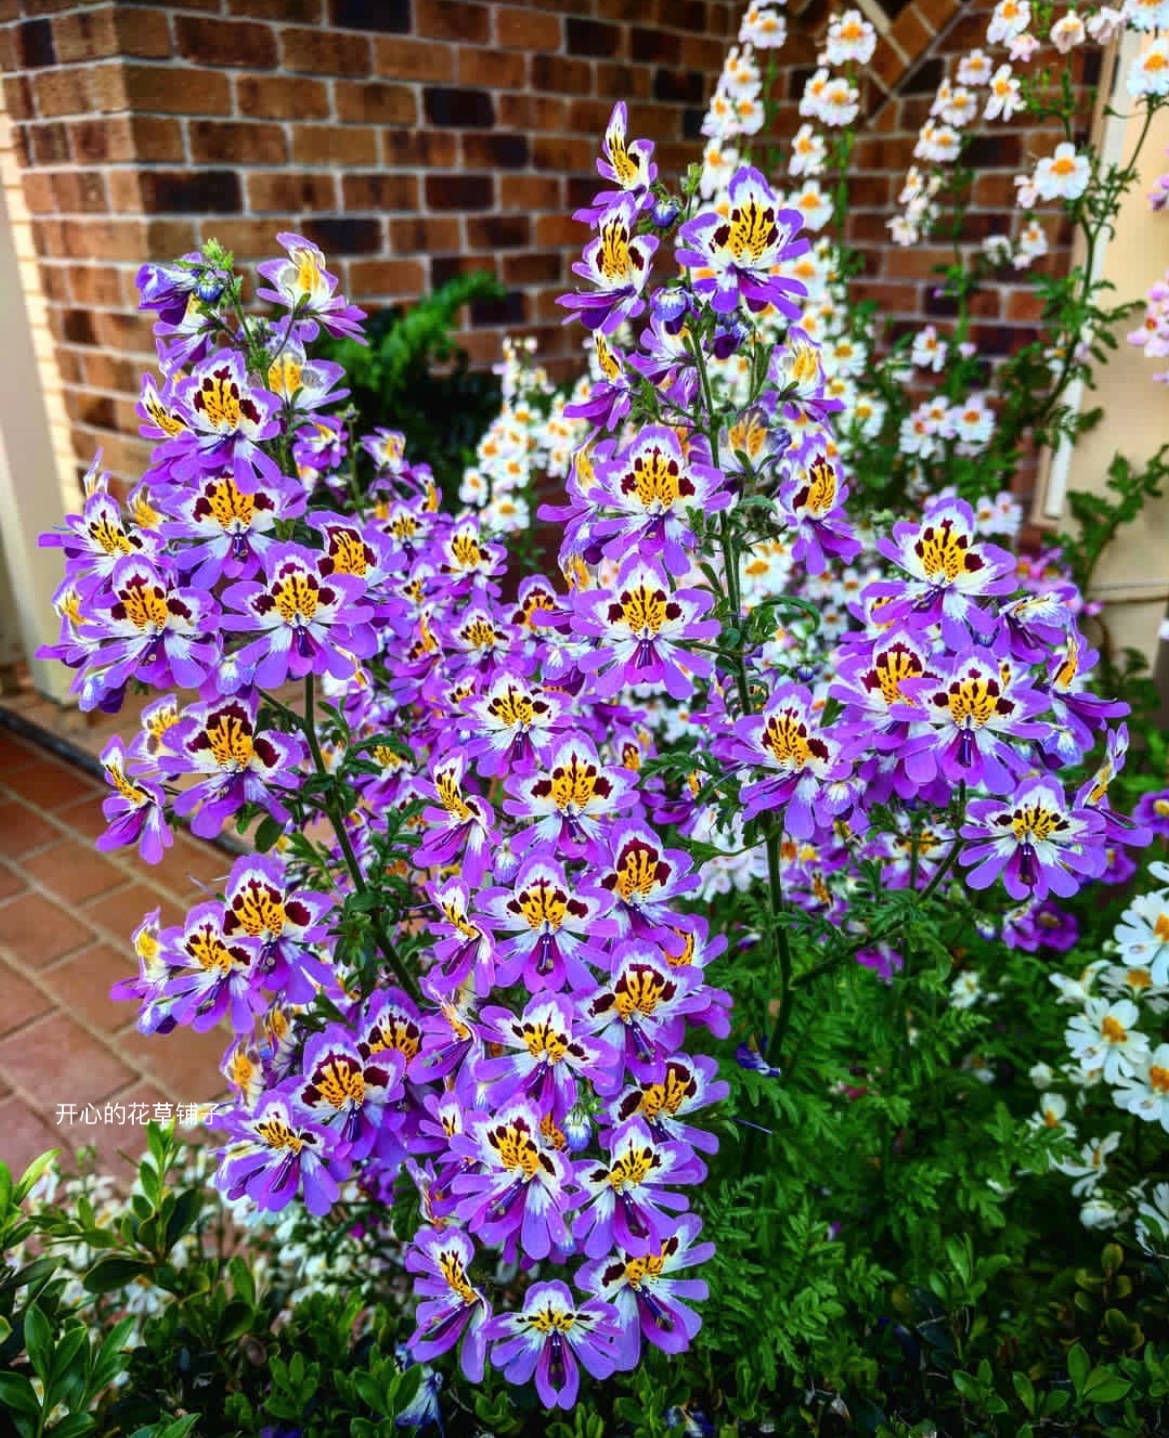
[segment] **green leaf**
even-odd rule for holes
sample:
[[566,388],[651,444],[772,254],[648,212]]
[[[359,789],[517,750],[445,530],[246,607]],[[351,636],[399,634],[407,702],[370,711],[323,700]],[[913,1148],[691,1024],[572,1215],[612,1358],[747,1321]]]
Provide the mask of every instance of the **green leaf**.
[[52,1370],[53,1350],[53,1339],[50,1324],[35,1302],[29,1306],[24,1315],[24,1341],[31,1365],[39,1378],[47,1385]]
[[70,1414],[46,1431],[54,1438],[80,1438],[84,1435],[93,1432],[97,1426],[97,1420],[89,1414]]
[[1090,1372],[1079,1391],[1081,1398],[1094,1403],[1106,1403],[1118,1401],[1128,1393],[1132,1385],[1105,1367],[1099,1365]]
[[42,1154],[32,1162],[24,1172],[15,1190],[14,1200],[17,1205],[21,1205],[37,1181],[57,1156],[61,1150],[55,1149]]
[[1072,1346],[1067,1355],[1067,1366],[1070,1379],[1077,1394],[1081,1394],[1090,1372],[1091,1366],[1089,1356],[1081,1344],[1077,1343]]
[[151,1272],[153,1265],[147,1261],[120,1256],[102,1258],[85,1276],[84,1285],[87,1291],[96,1294],[110,1293],[127,1286],[138,1278]]
[[253,843],[258,852],[265,853],[271,850],[279,840],[283,832],[283,825],[269,815],[264,818],[258,826],[253,837]]
[[8,1212],[12,1200],[13,1182],[11,1172],[5,1163],[0,1162],[0,1220],[4,1219]]
[[1016,1393],[1029,1416],[1036,1416],[1036,1397],[1033,1383],[1026,1373],[1017,1370],[1012,1372],[1012,1380]]
[[0,1372],[0,1408],[6,1407],[11,1411],[37,1417],[41,1411],[40,1404],[31,1382],[25,1375],[11,1372]]

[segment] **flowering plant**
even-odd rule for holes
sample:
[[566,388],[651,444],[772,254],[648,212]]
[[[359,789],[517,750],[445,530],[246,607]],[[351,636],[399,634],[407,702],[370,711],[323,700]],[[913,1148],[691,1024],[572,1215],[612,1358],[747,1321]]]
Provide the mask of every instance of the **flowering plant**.
[[[209,837],[232,822],[253,844],[179,926],[148,914],[134,937],[141,975],[121,986],[151,1035],[182,1025],[230,1029],[216,1186],[231,1201],[329,1215],[358,1187],[403,1237],[417,1305],[410,1352],[453,1373],[482,1422],[508,1424],[498,1384],[523,1388],[519,1412],[631,1401],[652,1418],[693,1400],[741,1420],[786,1413],[809,1382],[819,1411],[881,1393],[833,1328],[846,1312],[888,1326],[891,1274],[921,1288],[944,1251],[946,1294],[972,1293],[982,1270],[949,1230],[956,1213],[994,1232],[1020,1163],[1043,1173],[1055,1141],[991,1093],[995,1056],[1025,1049],[1038,1009],[1029,954],[1076,937],[1074,899],[1087,885],[1124,883],[1153,826],[1124,814],[1127,703],[1095,691],[1077,584],[1014,557],[1015,504],[972,491],[975,475],[1006,476],[1019,454],[984,398],[948,395],[945,442],[926,452],[906,430],[896,457],[904,519],[874,510],[868,469],[885,422],[851,377],[860,346],[828,330],[830,252],[800,233],[818,211],[813,188],[791,198],[724,142],[757,132],[768,112],[750,44],[775,43],[783,24],[770,8],[753,6],[707,123],[719,155],[671,190],[617,105],[597,165],[607,189],[578,218],[592,230],[564,307],[589,330],[595,376],[558,409],[545,454],[565,475],[558,574],[515,575],[500,541],[531,497],[466,476],[463,513],[447,514],[432,476],[387,428],[359,440],[376,473],[360,483],[357,438],[327,412],[347,396],[340,367],[315,356],[320,334],[360,336],[362,320],[307,239],[278,235],[285,257],[260,267],[272,316],[249,315],[232,258],[216,245],[140,274],[144,306],[155,311],[161,381],[144,379],[141,412],[155,458],[123,511],[95,462],[82,511],[52,538],[66,554],[57,658],[74,668],[80,706],[117,711],[133,684],[160,691],[132,742],[107,747],[107,837],[161,859],[175,813]],[[805,113],[841,127],[856,113],[852,67],[872,54],[866,23],[849,14],[835,22]],[[541,381],[505,375],[506,427],[524,439],[516,404]],[[945,1115],[960,1111],[982,1139],[974,1145],[944,1139]],[[827,142],[808,129],[795,150],[813,174]],[[672,253],[678,274],[656,284],[655,265]]]

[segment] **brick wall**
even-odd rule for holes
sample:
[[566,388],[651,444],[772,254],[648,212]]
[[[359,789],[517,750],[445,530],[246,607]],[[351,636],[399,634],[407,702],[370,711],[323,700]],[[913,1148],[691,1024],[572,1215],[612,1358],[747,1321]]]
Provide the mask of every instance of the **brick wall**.
[[154,354],[149,321],[136,315],[135,270],[144,259],[172,257],[215,235],[244,261],[270,256],[277,230],[298,229],[323,246],[349,295],[367,308],[408,299],[462,270],[491,269],[507,287],[506,300],[474,309],[462,340],[476,361],[494,361],[504,328],[536,333],[545,354],[567,356],[577,340],[562,329],[554,298],[568,287],[583,233],[569,215],[594,192],[598,140],[616,98],[627,98],[667,169],[683,168],[698,154],[694,140],[738,18],[738,0],[558,0],[505,4],[463,0],[180,0],[176,3],[78,3],[74,0],[0,0],[0,68],[74,445],[82,469],[99,444],[112,473],[133,480],[148,453],[133,409],[140,378]]
[[[536,334],[545,356],[569,356],[580,332],[562,330],[554,297],[568,287],[583,233],[569,215],[594,192],[596,145],[615,98],[629,100],[634,132],[655,138],[665,174],[679,174],[698,156],[701,117],[744,7],[740,0],[554,0],[504,4],[473,0],[182,0],[178,3],[78,3],[74,0],[0,0],[0,67],[74,448],[82,469],[99,444],[113,473],[133,480],[146,458],[134,409],[140,375],[154,356],[149,322],[136,315],[135,269],[146,258],[169,258],[215,235],[246,261],[271,255],[277,229],[299,229],[322,244],[352,298],[368,308],[408,299],[463,269],[492,269],[508,288],[506,300],[471,312],[463,341],[477,362],[494,360],[504,328]],[[940,248],[903,252],[889,245],[885,227],[944,64],[981,42],[991,0],[885,0],[889,15],[866,87],[866,110],[854,156],[849,233],[867,258],[860,291],[905,322],[940,312],[928,266],[948,257]],[[1016,174],[1035,139],[1013,126],[998,126],[978,150],[980,173],[970,238],[1007,219]],[[794,109],[827,19],[830,0],[792,1],[780,80],[788,134],[800,123]],[[1032,298],[1006,274],[1001,287],[978,298],[979,340],[1001,352],[1030,331]],[[1050,232],[1049,269],[1067,263],[1067,236]]]

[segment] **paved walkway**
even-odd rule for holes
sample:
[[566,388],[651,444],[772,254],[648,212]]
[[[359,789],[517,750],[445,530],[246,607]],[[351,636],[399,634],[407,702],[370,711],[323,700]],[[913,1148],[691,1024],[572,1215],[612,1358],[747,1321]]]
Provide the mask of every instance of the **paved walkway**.
[[[116,1151],[138,1152],[144,1145],[143,1115],[155,1116],[155,1105],[189,1105],[209,1101],[224,1090],[217,1066],[229,1037],[223,1032],[197,1034],[185,1029],[160,1038],[137,1033],[134,1003],[109,1000],[110,986],[137,971],[129,937],[146,913],[158,906],[163,924],[175,923],[227,873],[231,857],[214,847],[181,834],[158,868],[144,864],[131,849],[102,856],[92,845],[105,826],[100,807],[106,792],[97,780],[0,726],[0,1159],[17,1171],[46,1148],[96,1143],[101,1166],[112,1172],[125,1171]],[[59,1122],[60,1105],[75,1105],[79,1120]]]

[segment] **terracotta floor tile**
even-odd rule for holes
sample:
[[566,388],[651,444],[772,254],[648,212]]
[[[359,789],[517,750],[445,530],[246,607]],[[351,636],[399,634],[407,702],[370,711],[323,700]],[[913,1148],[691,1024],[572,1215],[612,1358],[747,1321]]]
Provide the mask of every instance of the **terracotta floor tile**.
[[118,1051],[161,1088],[177,1103],[200,1103],[222,1094],[226,1088],[218,1067],[232,1039],[231,1034],[218,1028],[205,1033],[198,1033],[183,1027],[165,1035],[144,1035],[133,1029],[118,1036]]
[[17,857],[43,847],[58,837],[58,831],[55,827],[24,804],[14,801],[5,801],[0,797],[0,856]]
[[0,859],[0,899],[8,898],[20,892],[26,885],[25,880],[5,862]]
[[80,915],[105,929],[113,940],[128,944],[131,934],[141,923],[146,914],[157,908],[161,909],[160,920],[164,927],[181,922],[186,914],[177,905],[164,899],[154,890],[143,885],[131,883],[126,887],[101,899],[95,900],[78,909]]
[[66,1140],[15,1095],[0,1101],[0,1160],[7,1164],[17,1179],[34,1159],[47,1150],[66,1146]]
[[35,970],[42,969],[60,957],[93,941],[94,936],[92,930],[41,894],[29,891],[5,902],[0,909],[0,947],[10,951],[18,963]]
[[44,971],[43,977],[65,1011],[79,1016],[92,1026],[112,1035],[137,1013],[133,1002],[115,1001],[108,996],[113,983],[135,976],[137,965],[130,956],[129,945],[124,954],[100,943]]
[[95,782],[82,772],[50,759],[41,759],[28,766],[3,775],[4,786],[37,809],[53,811],[100,792]]
[[32,1020],[48,1012],[53,1006],[52,1001],[5,964],[0,961],[0,1037],[13,1032]]
[[98,793],[77,803],[69,804],[56,812],[56,817],[79,835],[91,842],[102,835],[108,829],[108,824],[102,812],[103,796]]
[[7,774],[33,763],[42,756],[41,751],[26,743],[10,732],[0,730],[0,780]]
[[62,898],[68,904],[76,904],[107,894],[125,884],[127,877],[125,872],[99,854],[88,841],[63,840],[24,860],[21,866],[40,884]]
[[208,844],[178,836],[175,844],[160,867],[160,876],[170,886],[182,894],[202,884],[214,889],[222,887],[234,861],[233,856]]
[[0,1040],[0,1071],[17,1092],[25,1094],[41,1113],[55,1117],[60,1103],[102,1102],[135,1079],[134,1072],[109,1049],[62,1012],[54,1013]]

